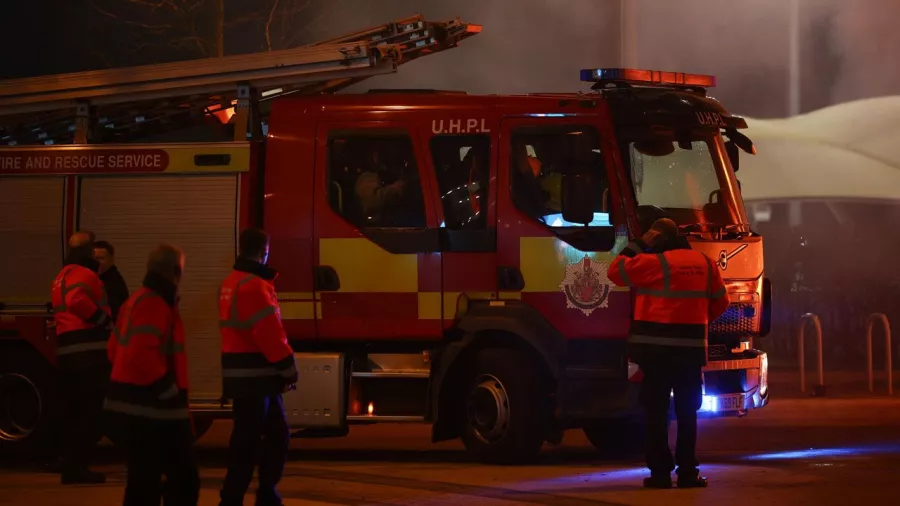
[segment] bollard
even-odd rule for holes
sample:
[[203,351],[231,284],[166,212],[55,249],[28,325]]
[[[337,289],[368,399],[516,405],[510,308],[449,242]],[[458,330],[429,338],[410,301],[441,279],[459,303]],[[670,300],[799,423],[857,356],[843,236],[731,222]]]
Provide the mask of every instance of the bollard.
[[866,329],[867,349],[868,379],[870,393],[874,393],[873,347],[872,337],[874,325],[876,321],[880,321],[884,330],[885,336],[885,369],[887,377],[888,389],[888,395],[893,395],[892,364],[892,354],[891,331],[889,320],[885,314],[881,313],[874,313],[869,316]]
[[824,396],[824,375],[823,360],[822,337],[822,330],[820,320],[818,316],[812,313],[807,313],[800,317],[800,325],[798,339],[798,351],[800,371],[801,392],[806,393],[805,352],[804,346],[806,322],[811,320],[816,331],[818,384],[814,392],[815,396]]

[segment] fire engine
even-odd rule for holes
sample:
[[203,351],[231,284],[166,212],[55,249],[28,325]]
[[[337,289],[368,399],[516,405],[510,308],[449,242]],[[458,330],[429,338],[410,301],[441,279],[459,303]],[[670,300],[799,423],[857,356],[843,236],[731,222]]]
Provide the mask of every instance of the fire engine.
[[616,254],[660,216],[672,217],[696,249],[714,258],[728,284],[731,309],[712,324],[702,413],[711,416],[740,415],[767,404],[767,355],[752,348],[753,338],[767,334],[770,291],[763,275],[762,238],[750,230],[735,175],[739,150],[754,152],[752,142],[738,131],[747,124],[706,94],[716,81],[710,76],[628,69],[588,69],[580,73],[592,91],[518,96],[477,96],[441,90],[377,90],[356,94],[333,94],[367,77],[395,71],[400,63],[448,48],[481,31],[480,26],[455,20],[435,24],[417,16],[299,49],[191,62],[0,82],[0,138],[0,207],[2,350],[0,432],[6,448],[39,449],[53,425],[54,331],[48,303],[49,283],[61,265],[66,237],[75,230],[89,230],[115,246],[117,265],[133,291],[141,281],[148,251],[160,241],[181,245],[188,258],[179,302],[188,335],[192,408],[199,433],[229,414],[230,401],[222,398],[216,291],[235,258],[237,233],[246,227],[262,226],[271,234],[270,264],[281,272],[276,282],[283,324],[293,345],[302,380],[285,398],[288,417],[297,437],[343,436],[353,424],[429,422],[435,441],[459,438],[478,459],[496,462],[520,461],[536,454],[544,442],[559,442],[565,429],[582,428],[597,447],[610,450],[639,442],[640,413],[635,394],[642,375],[624,352],[632,314],[632,292],[612,285],[605,272]]

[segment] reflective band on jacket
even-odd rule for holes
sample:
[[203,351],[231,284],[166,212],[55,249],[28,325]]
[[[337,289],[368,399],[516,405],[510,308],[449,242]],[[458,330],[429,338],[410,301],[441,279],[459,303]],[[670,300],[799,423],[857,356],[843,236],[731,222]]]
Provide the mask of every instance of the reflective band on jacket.
[[[81,282],[70,285],[67,285],[66,280],[67,276],[74,268],[74,266],[70,266],[62,275],[61,284],[61,294],[62,304],[58,306],[53,306],[53,311],[57,313],[66,312],[68,308],[66,302],[66,295],[70,292],[78,288],[84,288],[89,294],[91,293],[90,286],[85,283]],[[107,305],[107,297],[105,287],[101,287],[101,297],[99,301],[95,300],[91,297],[93,302],[97,305],[98,309],[101,309]]]
[[100,341],[91,342],[69,345],[58,347],[56,353],[57,356],[90,351],[104,350],[105,351],[107,347],[107,343]]
[[[712,290],[714,279],[712,263],[707,259],[707,290],[671,290],[671,273],[669,263],[663,254],[655,254],[660,263],[663,279],[663,289],[636,288],[636,294],[662,298],[689,299],[717,299],[723,297],[726,293],[724,288],[714,292]],[[622,277],[624,282],[630,286],[631,284],[624,267],[624,260],[620,260],[619,266],[619,272]]]
[[626,286],[634,286],[629,276],[625,267],[625,258],[620,258],[618,265],[618,270],[619,274],[623,281]]
[[[237,289],[251,280],[256,276],[249,275],[241,280],[237,283],[232,294],[228,320],[220,320],[220,328],[231,328],[241,330],[249,330],[261,320],[273,314],[276,314],[276,306],[268,306],[258,311],[245,320],[240,320],[238,313]],[[221,288],[220,290],[220,299],[221,297]]]
[[188,419],[190,416],[188,408],[184,407],[174,408],[168,409],[151,407],[113,400],[105,399],[104,404],[104,409],[108,411],[159,420],[175,420]]
[[223,378],[250,378],[276,376],[280,376],[286,378],[290,378],[296,373],[296,369],[293,367],[283,370],[279,370],[274,367],[265,367],[263,368],[223,368],[222,372]]
[[124,346],[128,346],[132,337],[138,334],[147,334],[155,336],[160,339],[160,350],[166,355],[173,355],[184,350],[184,346],[180,344],[176,344],[171,337],[167,339],[167,335],[157,327],[153,325],[144,325],[132,326],[130,317],[135,308],[144,300],[150,297],[159,297],[159,295],[151,291],[147,291],[139,296],[129,308],[128,313],[122,317],[128,321],[124,335],[120,331],[118,325],[114,327],[113,334],[116,338],[119,345]]
[[634,334],[629,337],[629,342],[635,344],[643,344],[680,347],[693,348],[706,348],[706,343],[705,339],[680,338],[670,337],[649,336],[637,334]]

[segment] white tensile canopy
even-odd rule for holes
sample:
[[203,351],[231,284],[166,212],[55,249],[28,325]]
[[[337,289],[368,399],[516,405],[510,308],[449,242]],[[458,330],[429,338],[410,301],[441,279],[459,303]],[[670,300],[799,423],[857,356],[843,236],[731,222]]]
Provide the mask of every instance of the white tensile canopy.
[[787,119],[766,120],[747,118],[749,128],[745,132],[757,145],[757,156],[742,154],[738,176],[742,183],[742,193],[746,202],[802,198],[873,200],[900,200],[900,96],[889,96],[844,103]]

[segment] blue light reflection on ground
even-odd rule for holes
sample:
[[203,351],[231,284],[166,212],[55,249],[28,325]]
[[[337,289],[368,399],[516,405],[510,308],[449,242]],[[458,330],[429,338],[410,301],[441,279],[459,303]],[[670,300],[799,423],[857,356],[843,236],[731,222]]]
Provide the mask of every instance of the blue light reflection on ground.
[[538,480],[543,484],[549,484],[558,485],[588,482],[610,482],[624,480],[630,480],[641,479],[649,475],[649,471],[644,467],[634,467],[636,468],[614,469],[591,472]]
[[807,460],[809,459],[853,456],[861,456],[875,454],[883,454],[900,452],[900,444],[895,443],[891,444],[872,445],[851,447],[811,448],[804,450],[799,450],[765,453],[748,456],[744,459],[754,461],[779,460]]
[[[556,489],[569,489],[580,486],[603,485],[612,485],[619,484],[640,489],[643,478],[650,476],[649,470],[645,467],[633,467],[631,468],[600,470],[556,477],[536,479],[516,483],[512,488],[519,490],[539,490],[546,491]],[[701,471],[705,473],[720,474],[740,468],[730,465],[712,464],[710,465],[701,465]]]

